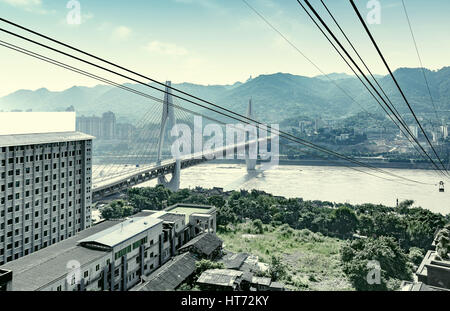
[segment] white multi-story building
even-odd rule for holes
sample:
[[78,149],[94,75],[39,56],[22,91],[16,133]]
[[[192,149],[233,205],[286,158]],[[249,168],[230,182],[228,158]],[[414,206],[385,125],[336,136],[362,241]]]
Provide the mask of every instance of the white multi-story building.
[[[92,136],[68,130],[65,123],[64,131],[58,132],[58,128],[53,128],[51,132],[42,132],[42,124],[34,128],[32,122],[46,122],[52,120],[42,120],[42,114],[19,113],[8,117],[18,117],[17,122],[32,120],[23,125],[28,129],[18,134],[7,133],[0,128],[0,265],[14,260],[66,239],[91,226],[91,162]],[[67,113],[55,116],[64,119]],[[76,117],[73,113],[73,131]],[[40,117],[36,119],[29,119],[32,115]]]

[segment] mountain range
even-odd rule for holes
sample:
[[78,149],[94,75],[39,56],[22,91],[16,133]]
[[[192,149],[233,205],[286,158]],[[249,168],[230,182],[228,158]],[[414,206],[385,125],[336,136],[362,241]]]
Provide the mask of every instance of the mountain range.
[[[344,117],[360,112],[363,108],[371,112],[381,111],[378,105],[361,83],[356,77],[338,73],[330,74],[326,76],[307,77],[283,73],[275,73],[251,78],[244,83],[238,82],[232,85],[201,85],[189,83],[173,84],[174,87],[239,113],[245,113],[248,101],[252,98],[256,118],[265,122],[276,122],[299,115],[334,118]],[[99,115],[107,111],[114,111],[120,120],[134,121],[140,118],[144,112],[161,104],[148,99],[108,85],[98,85],[94,87],[75,86],[60,92],[54,92],[44,88],[33,91],[29,90],[20,90],[0,98],[0,110],[5,111],[17,110],[50,111],[64,111],[70,106],[74,107],[78,115]],[[414,110],[418,113],[434,113],[434,109],[420,68],[399,68],[394,74]],[[434,104],[439,111],[450,111],[450,66],[435,71],[425,70]],[[390,76],[376,76],[379,83],[400,112],[408,110]],[[138,84],[123,84],[126,86],[159,98],[163,98],[162,93]],[[197,111],[203,110],[191,104],[187,105],[175,98],[175,103]]]

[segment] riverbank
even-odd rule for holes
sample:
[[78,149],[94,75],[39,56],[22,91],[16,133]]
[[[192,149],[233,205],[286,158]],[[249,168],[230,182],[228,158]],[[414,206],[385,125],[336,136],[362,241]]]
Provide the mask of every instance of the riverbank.
[[[368,160],[355,159],[365,164],[378,168],[406,169],[421,170],[432,170],[432,167],[427,163],[396,162],[391,162],[376,160],[366,161]],[[279,165],[286,165],[309,166],[321,166],[344,167],[359,167],[359,165],[347,161],[339,160],[334,160],[331,162],[328,160],[279,160]],[[217,164],[245,164],[245,160],[233,159],[218,159],[210,161],[210,163]],[[260,162],[258,160],[258,165]]]

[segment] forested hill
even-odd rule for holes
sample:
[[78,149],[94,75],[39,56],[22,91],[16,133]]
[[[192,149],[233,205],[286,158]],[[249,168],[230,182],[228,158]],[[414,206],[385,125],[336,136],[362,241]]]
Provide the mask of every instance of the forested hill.
[[[301,115],[329,117],[336,117],[352,115],[362,110],[360,104],[372,112],[379,111],[378,106],[356,78],[343,74],[329,74],[330,79],[320,76],[312,78],[284,73],[261,75],[244,83],[238,82],[232,85],[212,85],[206,86],[187,83],[173,85],[182,90],[244,114],[249,98],[253,98],[256,117],[264,121],[280,121],[294,115]],[[4,97],[0,98],[0,110],[62,111],[73,104],[78,114],[97,115],[109,110],[114,112],[120,117],[131,120],[137,118],[152,105],[148,99],[110,86],[99,85],[94,87],[73,87],[61,92],[52,92],[45,88],[33,91],[27,90],[20,90]],[[419,113],[434,112],[422,73],[420,68],[402,68],[395,71],[395,75],[415,111]],[[437,71],[425,70],[437,110],[450,110],[450,67],[445,67]],[[378,80],[400,111],[406,111],[407,108],[389,76],[378,76]],[[126,85],[161,98],[162,94],[141,85],[128,84]],[[358,103],[353,102],[337,85],[347,91]]]

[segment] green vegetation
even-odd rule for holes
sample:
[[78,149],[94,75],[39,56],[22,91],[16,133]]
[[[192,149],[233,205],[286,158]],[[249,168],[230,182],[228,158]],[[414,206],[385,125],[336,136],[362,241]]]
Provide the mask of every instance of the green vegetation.
[[[343,269],[357,290],[394,290],[398,288],[402,280],[412,280],[412,273],[408,257],[399,246],[395,239],[391,237],[382,237],[376,238],[371,238],[352,241],[343,247],[341,251],[341,258],[344,265]],[[368,281],[368,277],[373,269],[379,269],[380,278],[370,283]],[[372,261],[376,261],[376,267],[369,265]]]
[[437,237],[437,245],[436,249],[438,254],[441,259],[449,259],[450,247],[450,224],[447,224],[443,229],[438,232]]
[[269,264],[270,268],[267,276],[285,283],[298,290],[353,290],[352,285],[347,279],[343,271],[339,252],[345,241],[335,238],[324,236],[320,233],[314,233],[306,229],[299,230],[293,229],[286,225],[277,226],[269,225],[263,225],[263,233],[259,234],[259,228],[250,222],[230,226],[228,231],[217,233],[224,242],[224,248],[233,252],[244,252],[258,256],[260,261]]
[[112,202],[107,206],[102,209],[101,212],[102,217],[107,220],[112,219],[118,219],[130,216],[134,214],[134,208],[130,206],[128,206],[126,202],[122,200],[118,200]]
[[[161,209],[168,205],[179,203],[211,204],[217,207],[218,234],[224,241],[225,249],[236,252],[246,252],[259,256],[262,261],[271,265],[268,276],[278,279],[298,289],[325,290],[345,290],[394,289],[398,287],[400,280],[409,280],[414,269],[421,261],[426,251],[432,248],[432,243],[436,231],[450,221],[450,215],[445,216],[417,207],[412,207],[414,202],[409,200],[400,203],[397,208],[380,205],[368,204],[354,205],[320,201],[305,201],[300,198],[292,199],[276,197],[261,191],[231,191],[218,196],[216,192],[199,188],[192,190],[184,189],[177,192],[172,192],[161,185],[154,188],[133,188],[128,191],[128,200],[133,212],[137,212],[143,209]],[[368,269],[367,263],[374,260],[381,263],[381,283],[371,286],[366,281]],[[440,256],[446,259],[448,252],[450,227],[446,227],[439,237]],[[111,204],[108,208],[114,211],[126,207],[124,203]],[[128,214],[131,209],[127,207],[122,215]]]

